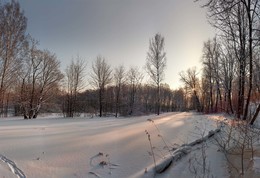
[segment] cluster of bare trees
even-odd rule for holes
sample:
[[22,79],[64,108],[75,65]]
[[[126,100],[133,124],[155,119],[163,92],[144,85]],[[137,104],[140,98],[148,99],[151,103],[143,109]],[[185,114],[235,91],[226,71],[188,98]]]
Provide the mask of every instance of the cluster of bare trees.
[[[58,112],[56,105],[63,111],[66,117],[74,117],[75,114],[85,112],[96,113],[98,110],[101,117],[105,113],[115,113],[116,117],[120,114],[131,115],[139,113],[152,112],[156,110],[157,114],[167,106],[168,112],[172,106],[172,92],[166,85],[162,85],[166,63],[164,48],[164,39],[160,34],[156,34],[150,41],[150,46],[147,55],[147,63],[146,68],[152,82],[151,86],[142,84],[144,75],[140,69],[136,67],[131,67],[128,71],[122,66],[118,66],[114,71],[107,62],[104,57],[98,56],[92,64],[92,71],[86,71],[86,63],[79,57],[72,61],[70,65],[66,68],[64,75],[60,70],[60,64],[55,55],[47,50],[42,50],[38,48],[38,42],[26,33],[27,19],[21,9],[18,1],[13,0],[6,3],[0,4],[0,116],[7,116],[9,112],[18,115],[22,115],[27,119],[36,118],[40,110],[44,108],[53,112]],[[84,90],[86,86],[92,86],[94,89]],[[89,77],[88,84],[85,77],[89,72]]]
[[26,33],[27,20],[23,12],[20,7],[19,2],[13,0],[4,4],[0,4],[0,116],[7,116],[9,108],[13,108],[18,113],[23,115],[26,119],[36,118],[43,103],[47,102],[59,87],[59,82],[63,76],[59,69],[59,62],[54,54],[46,50],[41,50],[37,48],[37,42]]
[[[73,109],[73,112],[70,116],[67,112],[72,112],[63,107],[63,112],[68,116],[73,117],[73,113],[91,113],[101,116],[114,114],[117,118],[120,115],[137,115],[151,113],[158,113],[158,105],[157,94],[158,90],[156,86],[151,84],[145,84],[141,81],[143,81],[144,75],[141,70],[137,67],[130,67],[127,71],[124,66],[120,65],[113,70],[112,69],[104,57],[98,56],[92,64],[92,69],[89,76],[89,83],[92,89],[88,89],[84,91],[77,91],[77,103]],[[172,103],[173,95],[171,88],[166,84],[160,84],[160,111],[166,112],[173,110],[173,101]]]
[[72,60],[70,65],[66,68],[65,75],[66,80],[65,81],[65,91],[66,99],[62,106],[64,111],[66,111],[65,114],[66,117],[73,117],[76,110],[76,108],[78,105],[78,95],[84,88],[84,79],[85,69],[86,65],[82,59],[78,56],[76,60],[77,61]]
[[224,112],[235,114],[238,119],[249,120],[252,125],[258,115],[260,110],[259,69],[259,55],[260,49],[259,43],[260,31],[259,27],[260,23],[259,17],[260,8],[260,4],[259,0],[233,0],[229,1],[221,0],[210,0],[202,6],[208,9],[208,17],[211,23],[218,31],[218,33],[216,37],[204,43],[202,60],[203,66],[202,76],[200,81],[195,69],[189,69],[185,72],[180,73],[181,79],[189,91],[190,96],[194,98],[196,109],[199,111],[210,112]]
[[21,12],[20,8],[18,3],[13,2],[9,3],[0,6],[0,113],[3,114],[8,107],[7,106],[9,102],[10,93],[10,89],[16,78],[15,74],[19,65],[19,59],[18,57],[22,49],[25,39],[25,35],[27,20],[24,16],[23,12]]
[[67,117],[72,117],[76,113],[86,112],[89,113],[97,113],[98,110],[100,118],[104,114],[115,114],[116,118],[119,115],[130,115],[155,112],[159,115],[161,110],[165,110],[169,111],[172,110],[172,92],[168,86],[162,84],[164,74],[164,70],[166,66],[166,54],[164,51],[164,39],[160,34],[156,34],[150,41],[150,46],[147,55],[147,62],[145,67],[152,81],[150,85],[145,85],[142,83],[144,75],[138,67],[131,67],[127,70],[121,65],[117,67],[113,70],[104,57],[99,56],[93,61],[91,70],[89,73],[89,83],[93,89],[83,92],[77,89],[78,85],[82,84],[87,81],[83,81],[84,75],[84,62],[79,62],[70,64],[66,71],[66,82],[67,88],[65,94],[67,98],[63,104],[63,111]]

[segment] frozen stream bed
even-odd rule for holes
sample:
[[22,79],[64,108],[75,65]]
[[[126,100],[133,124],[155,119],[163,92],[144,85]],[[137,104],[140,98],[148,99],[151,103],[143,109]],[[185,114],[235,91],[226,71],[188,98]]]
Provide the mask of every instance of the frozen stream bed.
[[[17,166],[29,178],[44,178],[59,177],[64,178],[83,177],[104,177],[108,178],[139,177],[145,176],[145,169],[153,164],[153,160],[150,154],[150,147],[145,130],[149,132],[156,155],[157,161],[167,153],[164,143],[159,135],[163,137],[169,147],[176,147],[179,145],[193,141],[201,136],[202,131],[208,131],[216,128],[215,120],[209,115],[202,115],[194,113],[187,113],[168,113],[158,116],[152,115],[139,117],[117,118],[112,117],[102,118],[76,118],[72,119],[64,118],[42,118],[30,120],[23,120],[22,118],[8,119],[0,119],[0,153],[14,162]],[[9,168],[2,162],[0,162],[0,178],[14,177]],[[150,122],[146,119],[152,119],[157,126]]]

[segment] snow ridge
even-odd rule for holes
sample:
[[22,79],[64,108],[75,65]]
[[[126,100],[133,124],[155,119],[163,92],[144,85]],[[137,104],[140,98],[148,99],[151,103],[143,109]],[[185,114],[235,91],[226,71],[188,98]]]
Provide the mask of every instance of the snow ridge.
[[177,149],[173,152],[173,154],[167,156],[169,157],[165,159],[160,161],[154,169],[155,169],[155,172],[159,174],[164,172],[172,163],[173,162],[175,162],[179,160],[184,156],[191,152],[191,148],[196,145],[206,141],[217,133],[221,131],[221,127],[218,127],[218,128],[214,130],[210,130],[207,135],[192,142],[188,144],[184,144],[182,145]]
[[18,178],[26,178],[25,174],[20,170],[12,160],[10,160],[4,156],[0,154],[0,160],[8,165],[12,172],[16,175],[17,175]]

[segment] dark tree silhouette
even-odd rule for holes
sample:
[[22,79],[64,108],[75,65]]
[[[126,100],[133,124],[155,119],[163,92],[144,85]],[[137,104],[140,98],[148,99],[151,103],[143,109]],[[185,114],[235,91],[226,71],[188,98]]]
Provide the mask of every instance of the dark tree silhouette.
[[157,115],[161,114],[160,113],[161,100],[160,91],[160,85],[164,78],[164,72],[166,65],[166,54],[164,51],[164,36],[163,38],[160,34],[156,34],[150,41],[149,46],[149,50],[147,54],[146,67],[148,73],[154,85],[155,84],[157,88],[157,97],[156,95],[157,101],[156,103],[157,107]]
[[96,88],[98,88],[99,92],[99,116],[102,117],[103,111],[104,102],[104,98],[105,90],[106,86],[112,82],[112,71],[109,65],[106,62],[104,57],[98,56],[92,65],[92,71],[90,75],[90,83]]
[[115,94],[116,99],[115,104],[116,106],[115,111],[116,113],[115,112],[115,117],[119,117],[118,116],[121,100],[121,96],[120,98],[121,94],[122,86],[125,82],[125,70],[124,66],[121,65],[121,66],[116,67],[114,72],[115,88],[116,92]]
[[24,13],[21,9],[18,1],[12,0],[12,1],[4,4],[0,4],[0,114],[2,114],[4,110],[4,104],[5,100],[8,100],[6,93],[16,82],[17,76],[21,61],[20,62],[19,54],[22,50],[23,46],[25,42],[25,35],[27,24],[27,20]]
[[73,117],[77,107],[77,96],[81,89],[82,90],[84,86],[84,76],[86,65],[82,59],[78,56],[75,62],[72,60],[71,64],[67,67],[66,72],[66,82],[67,94],[67,98],[65,108],[65,112],[67,117]]

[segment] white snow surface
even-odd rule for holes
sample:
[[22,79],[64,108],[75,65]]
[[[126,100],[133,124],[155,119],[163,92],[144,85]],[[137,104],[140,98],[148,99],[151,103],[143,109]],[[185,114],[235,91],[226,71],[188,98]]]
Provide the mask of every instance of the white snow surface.
[[[145,130],[147,130],[151,136],[151,141],[154,148],[155,156],[158,162],[169,153],[165,147],[164,143],[159,135],[163,137],[169,147],[176,147],[180,145],[189,143],[201,137],[202,132],[206,133],[217,128],[215,120],[211,115],[203,115],[185,112],[187,113],[168,113],[157,116],[153,115],[138,117],[116,118],[111,117],[103,118],[42,118],[30,120],[23,120],[22,118],[0,119],[0,154],[13,161],[19,169],[23,171],[27,178],[71,178],[75,177],[82,178],[102,177],[106,178],[149,177],[150,173],[145,173],[145,170],[153,167],[153,159],[149,152],[151,151]],[[169,177],[190,177],[187,167],[189,155],[170,167],[166,172],[156,176],[164,178]],[[208,150],[210,164],[215,166],[215,173],[221,177],[227,173],[222,158],[221,153],[217,151],[216,146],[211,145]],[[15,177],[4,163],[0,161],[0,178]],[[152,119],[160,131],[150,122],[146,119]],[[193,148],[191,155],[200,149]]]

